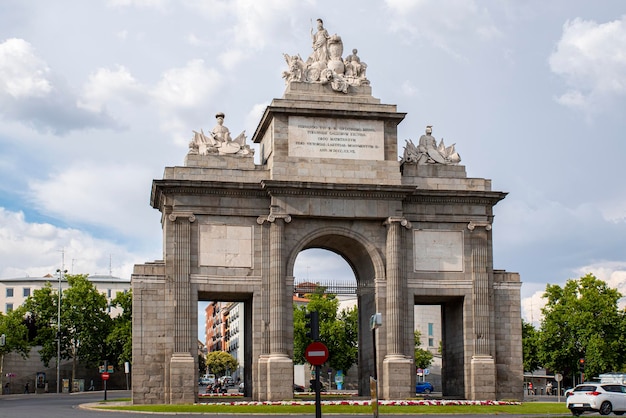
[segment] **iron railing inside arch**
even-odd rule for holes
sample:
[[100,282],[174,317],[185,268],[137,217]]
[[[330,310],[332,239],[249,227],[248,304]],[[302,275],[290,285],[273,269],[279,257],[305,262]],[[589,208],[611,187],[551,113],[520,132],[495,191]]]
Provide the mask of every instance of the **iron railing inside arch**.
[[373,282],[367,283],[358,283],[354,281],[350,281],[346,282],[325,280],[313,282],[309,281],[294,281],[293,294],[303,297],[307,294],[322,292],[325,294],[346,295],[355,295],[367,293],[373,291],[375,287]]

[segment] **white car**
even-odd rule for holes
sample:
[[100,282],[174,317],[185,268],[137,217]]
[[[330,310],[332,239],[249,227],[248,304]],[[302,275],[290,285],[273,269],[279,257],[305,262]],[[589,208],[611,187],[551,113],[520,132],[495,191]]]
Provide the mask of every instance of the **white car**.
[[612,412],[618,415],[623,415],[626,411],[626,386],[619,384],[584,383],[576,386],[566,400],[566,404],[574,416],[579,416],[584,412],[598,412],[602,415],[608,415]]

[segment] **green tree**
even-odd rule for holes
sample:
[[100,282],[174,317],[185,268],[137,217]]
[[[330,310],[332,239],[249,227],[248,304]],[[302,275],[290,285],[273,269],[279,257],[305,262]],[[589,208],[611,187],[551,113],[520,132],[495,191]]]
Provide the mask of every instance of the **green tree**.
[[28,339],[28,329],[25,323],[28,314],[24,306],[22,306],[5,314],[0,312],[0,336],[4,335],[3,341],[0,345],[0,388],[4,387],[2,380],[4,364],[4,355],[14,352],[20,354],[23,358],[27,358],[31,346]]
[[107,351],[106,338],[109,333],[112,320],[107,311],[108,305],[106,297],[96,289],[94,285],[87,279],[87,275],[66,275],[69,287],[62,295],[62,308],[61,313],[62,329],[62,350],[65,351],[67,358],[73,359],[72,380],[75,379],[75,373],[78,362],[88,367],[95,367],[103,360],[109,360],[110,364],[116,365],[116,359],[110,357]]
[[539,358],[544,367],[554,371],[563,371],[567,376],[577,372],[579,359],[585,358],[585,375],[594,377],[603,372],[623,370],[626,339],[624,335],[624,311],[618,310],[618,304],[621,294],[591,274],[587,275],[577,280],[569,279],[563,288],[556,285],[547,285],[544,297],[548,301],[542,310],[543,316],[539,341]]
[[524,371],[532,372],[538,369],[541,365],[539,358],[539,341],[540,333],[532,324],[522,320],[522,333],[523,355],[523,363]]
[[351,367],[356,363],[358,354],[358,311],[356,307],[338,312],[339,302],[334,294],[324,294],[325,287],[318,287],[314,293],[308,295],[309,301],[307,306],[294,306],[294,363],[303,365],[306,361],[304,354],[306,347],[313,341],[306,336],[305,321],[305,315],[310,312],[315,311],[319,312],[320,340],[328,347],[329,353],[328,366],[336,370],[343,370],[345,375]]
[[30,297],[25,301],[24,306],[29,313],[35,328],[34,345],[42,346],[39,351],[41,360],[45,367],[49,367],[50,360],[57,357],[57,319],[58,293],[52,289],[52,283],[48,282],[41,288],[35,289]]
[[433,358],[433,354],[429,351],[421,348],[421,334],[419,330],[414,330],[414,351],[415,367],[424,369],[429,368],[432,363]]
[[87,279],[87,275],[65,275],[69,286],[61,295],[61,328],[57,334],[58,302],[58,291],[53,290],[52,286],[49,282],[42,288],[34,291],[32,296],[25,303],[25,307],[32,315],[36,329],[35,342],[41,346],[40,355],[46,368],[52,358],[56,358],[57,352],[57,335],[60,337],[61,350],[61,359],[66,360],[73,359],[73,379],[75,373],[75,369],[78,362],[88,367],[94,367],[103,360],[108,360],[114,365],[117,359],[107,357],[106,340],[109,333],[112,320],[107,311],[108,307],[106,297],[98,291],[92,283]]
[[207,354],[206,359],[206,363],[207,369],[213,374],[217,376],[222,376],[226,375],[227,371],[234,372],[238,367],[238,361],[230,354],[224,351],[212,351]]
[[111,329],[106,338],[107,350],[110,358],[115,359],[118,365],[122,365],[126,362],[132,362],[132,291],[126,292],[118,292],[115,298],[111,302],[111,307],[116,307],[121,309],[121,313],[112,319]]
[[205,374],[207,369],[206,360],[205,356],[202,354],[198,354],[198,367],[199,375],[202,376]]

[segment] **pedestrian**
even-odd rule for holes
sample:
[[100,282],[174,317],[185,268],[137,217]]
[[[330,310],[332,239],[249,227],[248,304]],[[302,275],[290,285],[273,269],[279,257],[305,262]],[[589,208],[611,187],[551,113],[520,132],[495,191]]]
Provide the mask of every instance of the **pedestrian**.
[[27,382],[25,385],[24,389],[24,393],[26,394],[30,393],[29,387],[29,383]]

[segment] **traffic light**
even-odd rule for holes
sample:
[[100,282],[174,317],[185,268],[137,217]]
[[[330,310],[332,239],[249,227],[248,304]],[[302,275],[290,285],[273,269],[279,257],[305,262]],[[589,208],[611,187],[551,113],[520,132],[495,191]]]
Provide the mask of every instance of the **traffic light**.
[[582,373],[584,371],[585,365],[585,360],[584,358],[580,358],[578,364],[579,362],[579,369]]
[[305,328],[307,329],[306,336],[315,341],[319,341],[319,315],[317,311],[311,311],[305,315]]

